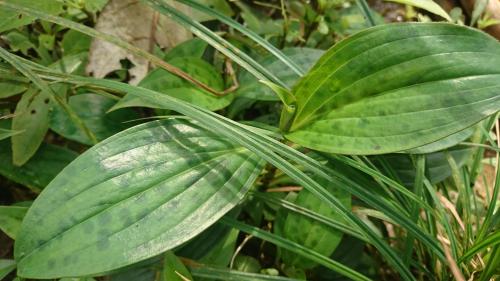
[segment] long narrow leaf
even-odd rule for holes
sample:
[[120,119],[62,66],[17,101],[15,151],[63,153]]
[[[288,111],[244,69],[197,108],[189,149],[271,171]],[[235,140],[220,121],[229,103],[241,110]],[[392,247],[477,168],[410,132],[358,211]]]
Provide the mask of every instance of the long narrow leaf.
[[257,43],[268,51],[278,59],[286,65],[298,75],[303,77],[304,73],[302,68],[287,56],[280,50],[275,47],[256,33],[253,31],[245,27],[236,21],[217,11],[209,8],[195,1],[191,0],[175,0],[178,2],[188,5],[193,8],[201,12],[214,17],[220,21],[237,30],[245,35],[252,40]]

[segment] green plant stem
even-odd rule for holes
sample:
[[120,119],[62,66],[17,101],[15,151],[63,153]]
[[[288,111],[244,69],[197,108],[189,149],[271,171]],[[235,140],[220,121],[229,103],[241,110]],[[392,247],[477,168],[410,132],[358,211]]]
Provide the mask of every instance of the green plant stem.
[[283,87],[288,89],[289,87],[282,81],[269,71],[246,54],[227,41],[198,22],[193,20],[184,14],[169,5],[167,1],[163,0],[147,0],[146,2],[157,11],[171,18],[183,26],[197,36],[225,55],[248,71],[259,80],[263,80],[270,81]]
[[356,2],[358,6],[365,18],[367,22],[368,22],[370,26],[375,26],[376,24],[373,16],[369,6],[366,1],[367,0],[356,0]]
[[[416,160],[415,162],[416,173],[414,187],[414,192],[416,196],[421,196],[423,188],[423,182],[425,171],[425,155],[420,154],[415,156]],[[414,237],[410,232],[406,238],[404,252],[403,257],[403,261],[407,265],[409,265],[413,251],[414,241]],[[414,223],[418,225],[420,207],[414,202],[411,207],[411,211],[410,213],[411,219]]]
[[[245,35],[252,40],[261,46],[278,59],[286,65],[299,76],[303,76],[304,72],[301,67],[292,60],[281,51],[268,42],[253,31],[245,27],[236,21],[213,9],[211,9],[195,1],[191,0],[175,0],[178,2],[188,5],[193,8],[201,12],[215,17],[220,21],[233,28]],[[286,16],[286,12],[282,11],[285,21],[284,26],[286,34],[286,29],[288,20]],[[283,0],[282,2],[282,10],[284,9]]]

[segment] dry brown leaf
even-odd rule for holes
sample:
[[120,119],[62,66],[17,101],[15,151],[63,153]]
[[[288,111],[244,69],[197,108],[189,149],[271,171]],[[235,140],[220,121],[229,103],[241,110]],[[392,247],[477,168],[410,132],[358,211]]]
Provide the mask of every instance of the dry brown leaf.
[[[98,19],[95,28],[100,31],[120,38],[129,43],[144,50],[151,51],[155,43],[165,48],[171,48],[179,43],[192,38],[192,34],[169,18],[159,14],[151,8],[138,0],[110,0],[103,10]],[[95,77],[102,78],[111,72],[122,68],[120,62],[123,58],[131,61],[134,65],[129,71],[131,84],[136,84],[148,73],[149,63],[145,58],[138,57],[115,45],[101,40],[94,39],[90,48],[89,61],[87,68],[87,73],[91,74]],[[189,8],[176,3],[172,3],[173,6],[180,9],[183,13],[190,13]]]

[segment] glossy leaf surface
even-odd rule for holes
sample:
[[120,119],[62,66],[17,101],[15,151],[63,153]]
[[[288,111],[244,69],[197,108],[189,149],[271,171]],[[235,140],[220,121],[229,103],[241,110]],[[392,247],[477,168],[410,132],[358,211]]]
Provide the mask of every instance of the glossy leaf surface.
[[332,153],[355,154],[379,154],[410,149],[439,140],[469,127],[500,109],[500,44],[494,39],[479,31],[450,24],[432,23],[406,23],[379,26],[365,30],[337,44],[324,55],[313,68],[293,89],[297,102],[297,111],[286,138],[309,148]]
[[15,256],[18,263],[18,275],[31,278],[50,278],[99,274],[149,258],[180,245],[210,226],[237,204],[247,192],[262,169],[262,160],[244,148],[233,144],[226,139],[199,127],[196,123],[181,119],[170,119],[142,124],[122,132],[92,147],[64,169],[44,190],[36,200],[26,216],[15,246]]

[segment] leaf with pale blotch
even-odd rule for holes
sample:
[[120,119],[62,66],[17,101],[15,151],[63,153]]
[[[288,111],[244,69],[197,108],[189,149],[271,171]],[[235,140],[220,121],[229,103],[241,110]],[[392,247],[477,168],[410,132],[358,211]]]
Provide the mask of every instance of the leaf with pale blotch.
[[[162,47],[169,48],[192,37],[191,33],[167,17],[160,15],[147,5],[138,0],[110,0],[101,13],[97,21],[95,28],[100,31],[117,37],[139,48],[149,51],[151,51],[155,43]],[[136,84],[147,74],[149,66],[148,60],[134,55],[128,51],[111,43],[96,39],[94,39],[91,45],[89,57],[89,63],[87,66],[87,72],[92,73],[94,77],[101,78],[105,77],[109,73],[122,68],[120,61],[124,59],[130,60],[134,66],[129,70],[131,77],[130,84]],[[188,8],[183,7],[183,12],[189,12]],[[181,7],[176,3],[171,4],[175,7]]]
[[189,240],[210,226],[241,201],[263,168],[263,161],[246,149],[234,144],[230,140],[202,128],[195,123],[184,119],[169,119],[150,122],[131,128],[109,138],[89,149],[68,166],[43,190],[26,215],[15,245],[15,256],[18,263],[18,275],[27,278],[39,278],[43,279],[63,277],[96,275],[144,260],[176,247]]
[[20,131],[20,133],[11,136],[13,157],[13,163],[18,166],[25,164],[36,152],[43,140],[49,126],[49,117],[50,99],[48,95],[33,88],[31,88],[25,93],[17,104],[12,123],[12,131]]
[[361,32],[337,44],[323,55],[309,73],[294,86],[293,92],[297,100],[296,114],[286,135],[288,139],[306,147],[326,152],[348,154],[379,154],[407,150],[437,141],[472,126],[500,109],[500,44],[493,38],[480,31],[461,26],[439,23],[404,23],[378,26]]

